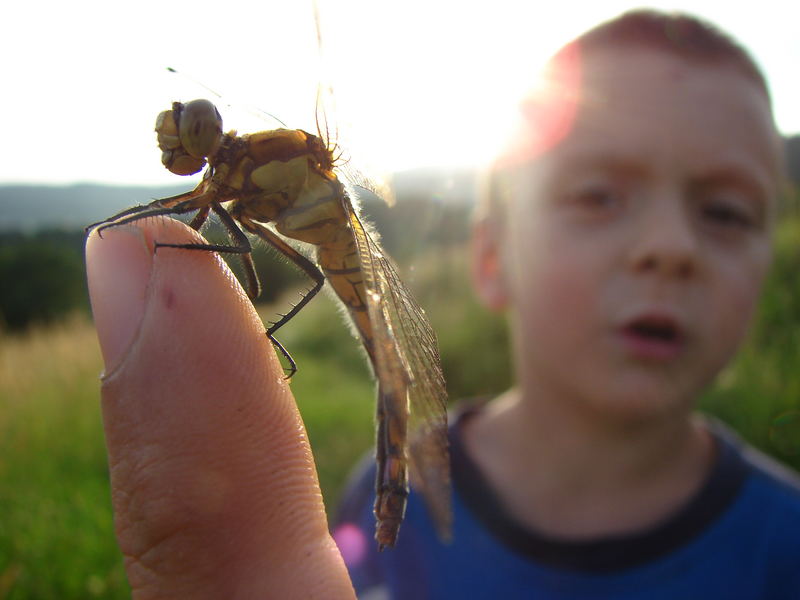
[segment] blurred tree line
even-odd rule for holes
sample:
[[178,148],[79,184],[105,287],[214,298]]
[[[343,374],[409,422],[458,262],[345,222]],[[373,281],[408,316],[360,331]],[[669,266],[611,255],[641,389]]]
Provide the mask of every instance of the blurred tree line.
[[[45,229],[32,233],[0,231],[0,331],[22,331],[34,324],[52,322],[75,310],[89,311],[83,253],[85,236],[82,230]],[[365,202],[362,208],[367,220],[375,225],[388,252],[399,262],[425,253],[428,248],[462,243],[467,237],[470,208],[466,202],[446,204],[408,196],[392,208],[376,199]],[[308,279],[284,258],[262,242],[251,237],[254,248],[253,257],[264,288],[259,302],[273,302],[289,289],[308,283]],[[226,234],[218,222],[214,221],[202,231],[208,239],[217,243],[226,243]],[[241,277],[240,262],[234,257],[226,256],[231,268]]]
[[26,234],[18,232],[0,233],[0,326],[0,330],[20,331],[36,323],[53,321],[76,309],[88,309],[88,298],[85,282],[83,254],[84,234],[80,231],[43,230],[35,234]]

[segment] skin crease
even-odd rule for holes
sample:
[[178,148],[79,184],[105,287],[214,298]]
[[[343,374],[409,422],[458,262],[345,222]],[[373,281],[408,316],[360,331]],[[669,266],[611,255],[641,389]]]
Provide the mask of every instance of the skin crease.
[[[506,219],[478,223],[473,242],[473,278],[480,297],[492,309],[509,311],[518,384],[465,426],[465,446],[510,512],[523,524],[552,537],[586,539],[645,530],[672,513],[700,487],[714,459],[713,441],[691,411],[699,394],[734,355],[747,330],[771,258],[770,240],[779,169],[778,144],[768,99],[752,80],[730,65],[698,65],[650,48],[593,50],[583,61],[581,94],[573,127],[555,146],[513,179]],[[633,353],[622,331],[631,319],[650,311],[668,315],[679,324],[684,336],[678,355],[659,361]]]

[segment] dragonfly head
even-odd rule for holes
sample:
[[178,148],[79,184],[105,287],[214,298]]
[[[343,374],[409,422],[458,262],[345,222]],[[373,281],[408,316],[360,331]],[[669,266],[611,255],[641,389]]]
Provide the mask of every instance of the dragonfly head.
[[214,104],[207,100],[194,100],[187,103],[174,102],[171,110],[164,111],[157,116],[156,129],[159,148],[162,150],[162,163],[172,172],[179,175],[190,175],[198,172],[205,166],[207,158],[214,155],[222,140],[222,119]]

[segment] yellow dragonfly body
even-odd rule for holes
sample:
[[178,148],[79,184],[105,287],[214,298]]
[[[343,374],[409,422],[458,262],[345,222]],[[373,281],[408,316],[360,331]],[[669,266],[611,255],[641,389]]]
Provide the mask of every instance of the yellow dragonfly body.
[[[230,245],[201,244],[172,246],[186,249],[237,253],[244,261],[249,297],[257,298],[260,288],[244,230],[259,237],[292,260],[316,282],[297,305],[267,330],[267,335],[295,368],[294,363],[272,335],[304,306],[327,280],[347,309],[367,353],[378,383],[376,427],[376,539],[381,549],[395,543],[404,514],[409,487],[409,468],[414,488],[422,493],[441,538],[450,536],[450,485],[445,391],[436,338],[422,310],[398,276],[395,267],[363,223],[342,180],[337,175],[333,150],[321,137],[300,130],[278,129],[239,136],[234,132],[223,133],[221,117],[211,101],[197,100],[185,104],[174,102],[172,109],[159,114],[156,127],[164,165],[180,176],[194,173],[208,165],[201,183],[192,191],[132,208],[97,224],[102,228],[119,225],[150,216],[197,212],[190,225],[199,230],[211,211],[218,215],[234,242]],[[316,251],[313,261],[294,248],[286,239],[312,244]]]

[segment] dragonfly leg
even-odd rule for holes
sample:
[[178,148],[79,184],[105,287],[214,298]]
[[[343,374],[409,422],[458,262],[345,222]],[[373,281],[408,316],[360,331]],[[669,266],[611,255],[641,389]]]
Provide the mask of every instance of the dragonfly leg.
[[201,226],[206,217],[201,217],[203,211],[207,217],[209,207],[219,216],[234,244],[205,244],[199,243],[179,244],[155,243],[156,250],[163,247],[191,250],[213,251],[223,253],[240,255],[245,272],[248,297],[254,301],[260,294],[260,285],[251,255],[252,247],[246,235],[236,224],[232,217],[217,201],[212,201],[208,207],[202,207],[190,225],[197,223]]
[[405,511],[409,490],[408,485],[407,462],[404,450],[406,443],[408,412],[405,398],[400,399],[397,392],[389,393],[379,388],[376,415],[377,428],[376,441],[376,495],[374,511],[377,522],[375,537],[381,550],[387,546],[394,546]]
[[190,250],[213,251],[222,253],[243,254],[241,255],[250,254],[252,250],[250,243],[246,236],[233,222],[229,214],[220,205],[215,201],[211,203],[211,208],[220,216],[234,243],[233,245],[225,244],[190,243],[182,244],[163,243],[155,242],[155,248],[174,248]]
[[267,334],[271,335],[295,316],[319,291],[324,283],[324,276],[314,263],[293,248],[281,238],[266,227],[248,219],[241,219],[242,223],[246,229],[260,237],[289,259],[309,276],[314,282],[314,286],[303,295],[298,303],[293,306],[289,312],[285,314],[267,330]]
[[[192,205],[192,200],[203,195],[205,191],[196,189],[189,192],[169,197],[157,199],[147,204],[134,206],[124,210],[104,220],[90,224],[84,229],[87,233],[100,225],[102,230],[107,226],[125,224],[143,218],[150,216],[156,216],[166,214],[182,214],[198,207],[197,204]],[[163,209],[178,209],[173,212],[162,212]],[[136,215],[136,218],[130,219],[123,219],[123,217],[128,217]],[[124,220],[120,222],[116,222],[120,219]]]
[[280,342],[267,330],[266,334],[268,338],[273,345],[284,357],[288,363],[288,367],[283,367],[286,372],[285,379],[289,380],[297,373],[297,365],[296,363],[290,354]]
[[223,253],[242,254],[250,253],[249,240],[247,247],[234,245],[220,244],[191,243],[181,244],[163,243],[157,242],[154,244],[156,251],[160,248],[173,248],[189,250],[210,251]]
[[[85,227],[85,232],[89,232],[99,226],[101,230],[111,226],[124,224],[153,215],[155,210],[155,215],[164,214],[173,214],[170,212],[162,212],[168,208],[160,205],[158,200],[146,205],[140,205],[126,209],[102,221],[93,223]],[[124,219],[123,217],[133,217]],[[119,218],[123,220],[118,222]]]
[[[254,300],[260,296],[261,291],[261,287],[253,261],[251,251],[240,255],[247,282],[247,291],[249,299]],[[210,206],[219,217],[232,239],[242,245],[246,242],[248,247],[250,247],[249,241],[246,236],[237,225],[230,214],[215,200]],[[291,357],[286,357],[292,362]]]
[[189,224],[192,229],[199,231],[202,227],[206,221],[210,211],[210,206],[206,205],[198,210],[198,212]]
[[120,218],[133,214],[139,213],[149,209],[153,208],[152,203],[147,205],[140,205],[126,209],[102,221],[96,222],[89,225],[84,228],[86,233],[101,225],[112,222]]
[[[99,235],[102,237],[102,231],[108,228],[119,226],[134,222],[143,219],[151,217],[167,215],[182,214],[196,209],[195,206],[180,206],[158,208],[149,206],[142,207],[142,210],[125,216],[117,220],[113,217],[104,222],[95,225],[100,225],[97,229]],[[90,226],[87,230],[91,229],[94,226]]]

